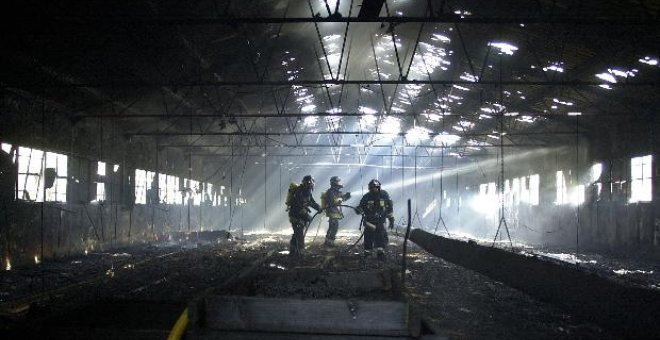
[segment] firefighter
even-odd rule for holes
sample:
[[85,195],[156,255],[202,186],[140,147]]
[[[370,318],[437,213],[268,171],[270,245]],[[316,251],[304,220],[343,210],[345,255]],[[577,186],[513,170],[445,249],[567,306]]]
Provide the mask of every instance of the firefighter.
[[363,214],[364,238],[364,253],[365,257],[370,255],[374,248],[376,252],[378,260],[385,261],[385,256],[384,249],[388,241],[387,232],[385,229],[385,221],[388,220],[388,225],[391,230],[394,226],[393,207],[393,203],[389,195],[385,190],[381,190],[381,184],[377,179],[372,179],[368,185],[369,192],[364,195],[355,211],[359,214]]
[[299,186],[290,187],[286,202],[290,221],[294,232],[290,244],[290,255],[293,257],[299,257],[304,247],[304,232],[307,225],[311,222],[310,207],[321,212],[321,208],[311,195],[314,188],[314,180],[311,175],[306,175]]
[[328,247],[333,247],[339,224],[339,220],[343,219],[344,217],[341,207],[339,205],[351,197],[350,192],[344,193],[340,192],[344,185],[341,185],[341,180],[337,175],[330,178],[330,187],[322,196],[322,206],[328,218],[329,223],[324,245]]

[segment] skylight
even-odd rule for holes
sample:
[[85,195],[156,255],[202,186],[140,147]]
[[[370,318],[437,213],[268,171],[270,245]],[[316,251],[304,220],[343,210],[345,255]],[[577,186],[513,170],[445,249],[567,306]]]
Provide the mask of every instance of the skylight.
[[309,113],[314,111],[316,107],[317,106],[313,104],[310,104],[306,105],[301,108],[301,112],[305,113]]
[[606,81],[610,83],[617,83],[617,81],[615,77],[612,74],[608,73],[598,73],[600,74],[596,74],[596,77],[602,80]]
[[553,98],[553,102],[562,105],[569,106],[573,106],[574,104],[573,102],[567,101],[563,101],[557,98]]
[[451,87],[464,91],[470,91],[470,89],[459,85],[454,85]]
[[307,127],[311,127],[316,125],[318,118],[317,116],[306,116],[304,120],[304,125]]
[[507,42],[489,42],[489,46],[493,47],[499,50],[501,54],[511,55],[515,54],[513,53],[518,50],[518,47]]
[[527,123],[533,123],[535,120],[536,119],[532,116],[524,115],[519,118],[516,119],[517,121]]
[[462,120],[458,122],[458,125],[464,128],[468,129],[473,128],[475,124],[469,121],[463,120]]
[[646,64],[652,66],[657,66],[658,64],[658,59],[653,57],[647,56],[643,58],[640,58],[638,61],[641,63]]
[[417,126],[412,128],[406,133],[405,137],[407,142],[414,145],[419,143],[419,142],[427,140],[430,138],[429,135],[432,131],[428,129],[423,127]]
[[435,113],[423,113],[424,116],[427,117],[428,120],[434,122],[440,121],[442,119],[442,115]]
[[452,134],[449,134],[445,132],[443,132],[439,134],[434,138],[434,141],[438,142],[444,145],[445,146],[449,146],[454,144],[460,140],[461,138],[460,136]]
[[599,79],[606,81],[610,83],[617,83],[616,77],[623,78],[625,79],[634,77],[640,71],[636,69],[626,70],[621,70],[616,68],[612,68],[607,70],[607,72],[603,72],[595,75]]
[[548,66],[544,67],[543,66],[543,71],[552,71],[560,73],[564,73],[563,62],[550,62]]
[[462,19],[463,18],[466,16],[469,16],[473,14],[468,10],[455,10],[453,14],[460,15]]
[[377,112],[377,111],[371,108],[364,106],[360,106],[358,109],[358,110],[360,113],[371,114],[376,114]]
[[400,120],[394,117],[386,117],[381,124],[380,128],[381,132],[382,132],[386,134],[398,134],[400,131]]
[[459,78],[466,81],[472,82],[476,82],[478,81],[478,77],[469,73],[465,72],[459,77]]
[[434,34],[433,34],[431,39],[435,41],[439,41],[444,43],[448,43],[452,40],[446,36],[441,34],[436,33]]

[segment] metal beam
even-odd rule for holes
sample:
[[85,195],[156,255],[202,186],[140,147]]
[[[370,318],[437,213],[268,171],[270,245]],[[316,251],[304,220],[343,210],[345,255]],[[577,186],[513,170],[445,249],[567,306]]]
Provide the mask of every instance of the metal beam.
[[[392,148],[392,145],[370,145],[348,144],[335,145],[325,144],[318,144],[320,145],[310,144],[295,145],[287,144],[276,144],[270,147],[277,149],[277,148],[335,148],[339,147],[346,148],[356,148],[358,149],[365,148],[369,149],[374,148]],[[231,145],[223,144],[208,144],[198,145],[176,144],[171,144],[167,145],[158,145],[159,148],[230,148],[233,146]],[[488,148],[499,148],[501,145],[480,145],[458,144],[452,144],[454,145],[445,146],[444,149],[450,149],[471,147]],[[547,144],[508,144],[503,147],[520,148],[524,148],[547,147]],[[415,146],[405,146],[409,148],[415,148],[413,147],[432,149],[442,149],[444,147],[439,145],[417,145]],[[233,145],[235,147],[261,147],[263,145],[249,144],[247,145]]]
[[[320,117],[357,117],[370,116],[370,114],[351,112],[330,113],[324,112],[315,112],[313,113],[291,113],[287,114],[269,113],[245,114],[241,113],[233,114],[229,113],[213,115],[209,114],[77,114],[72,117],[76,119],[103,118],[132,119],[168,119],[191,118],[209,118],[240,119],[267,118],[304,118],[309,116]],[[619,117],[627,119],[633,118],[636,116],[629,113],[619,112],[581,112],[580,117],[592,117],[596,118],[609,117]],[[524,113],[517,116],[506,116],[509,118],[514,119],[521,116],[536,117],[569,118],[573,117],[566,114],[552,113]],[[427,113],[393,112],[389,114],[380,113],[371,115],[375,117],[391,116],[402,117],[419,117]],[[465,119],[468,115],[453,113],[455,114],[445,114],[443,118],[448,119],[454,118],[459,119]],[[440,113],[434,113],[438,115],[443,115]]]
[[[209,81],[154,82],[144,81],[91,82],[83,83],[71,83],[55,85],[49,84],[15,84],[3,83],[2,88],[5,89],[18,87],[23,88],[84,88],[107,87],[196,87],[260,87],[264,86],[269,87],[308,86],[315,87],[324,86],[357,85],[432,85],[491,86],[571,86],[575,87],[584,86],[591,86],[595,87],[601,85],[604,81],[574,80],[557,80],[553,81],[545,80],[532,81],[518,80],[482,80],[475,82],[460,80],[369,80],[365,79],[355,80],[331,80],[275,80]],[[660,81],[632,81],[623,83],[607,84],[614,88],[641,87],[660,87]]]
[[[125,136],[282,136],[298,134],[299,135],[353,135],[388,135],[405,136],[405,132],[395,134],[380,132],[348,131],[324,131],[316,132],[305,131],[301,132],[144,132],[126,133]],[[550,135],[575,135],[577,131],[550,131],[548,132],[529,132],[507,133],[506,136]],[[483,133],[473,134],[468,133],[459,135],[462,137],[477,137],[475,136],[486,137],[494,134],[490,133]],[[430,134],[431,138],[438,134]]]
[[399,24],[404,23],[441,23],[517,25],[522,24],[539,24],[596,25],[656,26],[657,21],[647,18],[615,17],[588,17],[566,16],[476,17],[469,16],[465,17],[453,14],[446,14],[427,17],[413,17],[397,16],[375,17],[346,17],[336,16],[322,17],[318,16],[312,17],[183,17],[139,17],[135,16],[125,17],[116,16],[112,17],[85,17],[59,16],[44,20],[54,24],[89,25],[126,23],[133,25],[167,25],[188,26],[227,25],[234,26],[244,24],[287,24],[320,23],[391,23]]
[[[322,153],[320,154],[269,154],[265,157],[279,157],[283,158],[288,157],[336,157],[338,154],[328,153]],[[342,153],[338,156],[345,157],[362,157],[366,156],[373,157],[401,157],[401,154],[344,154]],[[192,153],[189,155],[200,157],[230,157],[230,154],[206,153]],[[251,157],[264,158],[263,154],[252,154],[246,155],[244,154],[237,157]],[[441,156],[435,155],[417,155],[418,158],[438,158]],[[406,155],[406,157],[415,157],[410,155]]]

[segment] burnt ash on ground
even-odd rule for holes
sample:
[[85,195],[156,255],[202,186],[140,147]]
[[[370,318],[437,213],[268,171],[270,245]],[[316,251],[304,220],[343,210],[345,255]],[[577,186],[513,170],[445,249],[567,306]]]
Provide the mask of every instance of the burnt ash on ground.
[[[357,238],[339,238],[337,248],[324,248],[317,240],[308,246],[302,259],[291,259],[287,254],[288,236],[254,235],[228,241],[201,243],[174,243],[154,245],[143,245],[46,262],[34,267],[3,272],[0,281],[2,311],[0,331],[12,338],[88,338],[163,339],[189,300],[206,293],[227,294],[266,297],[285,297],[311,299],[408,300],[414,312],[425,319],[441,334],[453,339],[575,339],[612,339],[617,338],[597,325],[579,320],[561,310],[475,272],[434,257],[413,244],[409,245],[405,289],[397,286],[401,268],[401,239],[393,237],[387,252],[388,260],[383,264],[373,257],[364,260],[358,247],[350,248]],[[382,281],[393,283],[384,291],[371,291],[354,282],[344,282],[332,273],[354,273],[358,279],[364,271],[376,271]],[[249,275],[239,278],[235,277],[252,266]],[[269,255],[265,261],[258,261]]]

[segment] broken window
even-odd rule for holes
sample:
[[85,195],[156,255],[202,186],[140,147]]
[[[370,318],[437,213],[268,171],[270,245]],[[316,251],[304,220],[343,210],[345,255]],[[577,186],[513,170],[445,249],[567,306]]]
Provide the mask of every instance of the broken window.
[[146,200],[147,204],[156,204],[160,202],[159,194],[158,189],[158,178],[156,173],[151,171],[146,171]]
[[210,183],[204,183],[203,187],[204,189],[204,194],[203,201],[205,205],[212,205],[214,200],[213,199],[213,185]]
[[652,200],[652,158],[651,154],[646,156],[631,158],[631,190],[630,201],[631,203],[640,202],[648,202]]
[[11,152],[12,145],[7,143],[2,143],[0,144],[1,148],[5,153],[10,154]]
[[164,199],[165,203],[170,204],[181,204],[181,196],[179,192],[179,178],[176,176],[166,175],[165,184],[165,194]]
[[18,187],[17,198],[23,200],[37,202],[43,202],[43,192],[42,171],[44,152],[40,150],[23,147],[18,147]]
[[603,163],[596,163],[591,166],[590,172],[590,201],[600,201],[602,192],[603,185],[601,177],[603,170]]
[[201,187],[201,183],[195,180],[190,180],[190,186],[188,186],[192,189],[192,193],[193,205],[200,205],[201,199],[201,191],[202,193]]
[[146,170],[136,169],[135,172],[135,204],[146,204],[146,193],[147,185]]
[[199,182],[191,179],[184,179],[184,186],[185,184],[184,193],[184,204],[200,205],[200,196],[201,190]]
[[[66,202],[67,186],[67,156],[65,155],[24,147],[19,147],[17,151],[18,169],[17,185],[18,187],[17,198],[23,200],[35,202],[44,202],[44,188],[45,190],[45,201]],[[11,149],[11,145],[3,143],[2,149],[8,153]],[[48,179],[48,183],[44,182]]]
[[46,189],[46,201],[62,202],[66,202],[67,194],[67,156],[65,155],[48,152],[46,154],[46,168],[54,169],[54,175],[55,175],[53,183],[51,187]]

